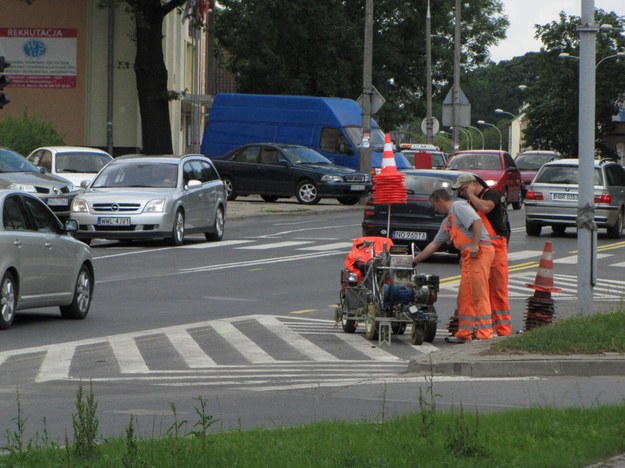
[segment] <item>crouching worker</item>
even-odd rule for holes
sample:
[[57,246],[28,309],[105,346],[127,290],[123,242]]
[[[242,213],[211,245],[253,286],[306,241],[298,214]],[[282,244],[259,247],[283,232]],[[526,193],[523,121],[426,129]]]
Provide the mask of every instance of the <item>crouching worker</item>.
[[437,251],[443,244],[451,242],[461,254],[461,276],[458,297],[458,329],[453,337],[446,341],[461,343],[471,341],[474,337],[481,340],[492,339],[493,334],[489,293],[489,274],[495,253],[487,232],[483,227],[481,218],[465,199],[452,200],[450,195],[444,188],[433,191],[429,198],[431,205],[437,213],[446,215],[433,241],[414,257],[413,264],[420,263]]

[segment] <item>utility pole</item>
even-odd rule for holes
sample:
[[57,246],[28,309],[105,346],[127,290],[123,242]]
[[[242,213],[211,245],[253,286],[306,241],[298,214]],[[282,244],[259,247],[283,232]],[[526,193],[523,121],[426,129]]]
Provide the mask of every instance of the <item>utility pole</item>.
[[428,0],[426,18],[426,26],[425,30],[426,40],[426,100],[427,104],[426,115],[426,143],[432,144],[434,138],[433,131],[432,108],[432,65],[431,42],[431,24],[430,1]]
[[594,0],[582,0],[582,8],[581,23],[578,27],[580,48],[579,73],[579,117],[578,121],[579,145],[579,186],[577,223],[578,267],[578,315],[588,315],[592,314],[593,294],[593,287],[595,283],[597,230],[594,220],[594,168],[595,138],[595,109],[596,35],[599,29],[595,21],[595,11]]
[[[363,89],[362,112],[362,132],[359,170],[366,174],[370,174],[371,170],[371,108],[372,86],[372,50],[373,28],[373,0],[366,0],[365,7],[364,55],[363,72]],[[365,198],[363,196],[361,203],[366,203]]]
[[453,149],[454,151],[459,149],[459,141],[460,101],[460,69],[461,47],[461,0],[456,0],[455,5],[455,25],[454,48],[454,71],[452,97],[452,121],[453,125],[452,142]]

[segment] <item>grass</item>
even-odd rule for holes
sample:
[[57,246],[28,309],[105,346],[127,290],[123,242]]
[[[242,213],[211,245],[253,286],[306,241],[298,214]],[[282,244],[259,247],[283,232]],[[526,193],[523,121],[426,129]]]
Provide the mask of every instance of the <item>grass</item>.
[[[414,466],[437,467],[583,467],[625,452],[625,389],[621,405],[561,409],[541,407],[487,414],[466,413],[461,405],[445,412],[439,412],[436,407],[437,395],[430,380],[427,391],[418,398],[419,412],[375,422],[321,422],[297,427],[221,432],[210,429],[216,421],[208,412],[209,402],[201,396],[196,399],[196,422],[178,421],[175,405],[171,407],[176,419],[163,438],[137,438],[131,417],[124,437],[105,439],[97,436],[96,402],[91,385],[88,394],[83,394],[82,383],[77,393],[73,439],[67,434],[62,446],[41,436],[34,442],[23,439],[24,418],[18,395],[18,414],[13,420],[16,430],[5,434],[4,456],[0,456],[0,467],[209,467],[381,467]],[[625,345],[625,312],[616,312],[563,320],[493,344],[498,351],[562,354],[575,353],[623,353]]]

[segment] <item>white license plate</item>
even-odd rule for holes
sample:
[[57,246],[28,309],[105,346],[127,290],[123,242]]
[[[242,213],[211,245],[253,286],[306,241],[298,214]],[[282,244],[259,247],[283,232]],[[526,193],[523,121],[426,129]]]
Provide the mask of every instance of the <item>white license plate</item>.
[[392,239],[401,240],[427,240],[427,233],[423,232],[401,231],[394,231],[392,234]]
[[68,206],[70,201],[66,198],[48,198],[47,201],[47,205],[50,206]]
[[129,226],[131,223],[131,217],[98,217],[98,225],[103,226]]
[[552,200],[576,201],[578,200],[578,194],[574,193],[552,193]]
[[350,190],[353,191],[365,191],[366,187],[364,184],[353,184],[351,185],[350,186]]

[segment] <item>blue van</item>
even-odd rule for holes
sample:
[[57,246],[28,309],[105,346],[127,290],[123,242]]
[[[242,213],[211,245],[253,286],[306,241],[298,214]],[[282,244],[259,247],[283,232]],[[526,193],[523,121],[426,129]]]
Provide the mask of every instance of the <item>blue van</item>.
[[[319,152],[336,164],[360,170],[360,147],[362,136],[362,115],[360,106],[352,99],[283,95],[265,95],[220,93],[216,95],[209,114],[201,146],[201,153],[212,158],[219,158],[232,149],[250,143],[278,143],[295,144],[309,147]],[[377,169],[381,168],[385,135],[372,118],[370,143],[372,150],[371,167]],[[397,169],[407,169],[412,167],[402,153],[394,152]]]

